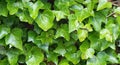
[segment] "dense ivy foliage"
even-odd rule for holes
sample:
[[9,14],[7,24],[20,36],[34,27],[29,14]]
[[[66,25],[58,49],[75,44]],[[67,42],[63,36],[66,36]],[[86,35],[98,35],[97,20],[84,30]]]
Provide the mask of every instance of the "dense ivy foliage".
[[0,65],[105,65],[116,64],[120,64],[120,40],[119,42],[120,34],[120,7],[112,5],[112,2],[108,2],[107,0],[0,0]]

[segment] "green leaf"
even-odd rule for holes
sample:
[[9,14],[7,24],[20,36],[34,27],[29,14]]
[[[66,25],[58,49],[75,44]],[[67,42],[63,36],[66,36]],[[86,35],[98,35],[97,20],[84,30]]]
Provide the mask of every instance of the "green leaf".
[[10,15],[12,15],[16,13],[17,13],[18,9],[17,5],[16,4],[15,0],[6,0],[7,2],[7,8],[9,11]]
[[84,59],[86,59],[94,57],[94,53],[95,53],[94,49],[90,48],[89,48],[81,54],[81,58]]
[[102,51],[108,48],[108,46],[109,48],[111,44],[114,44],[110,42],[109,42],[104,39],[100,40],[101,44],[100,42],[101,45],[100,46],[102,47],[100,48],[101,50]]
[[37,39],[38,40],[42,40],[40,41],[44,44],[45,43],[52,43],[54,38],[54,31],[52,30],[50,30],[46,32],[45,31],[41,32],[41,35],[37,36],[36,40]]
[[83,5],[79,4],[75,4],[74,6],[73,4],[70,8],[70,10],[72,10],[76,12],[82,10],[83,9]]
[[120,7],[118,7],[113,11],[117,14],[120,14]]
[[64,18],[65,18],[65,13],[61,11],[53,11],[53,13],[56,17],[56,20],[59,21]]
[[39,0],[37,1],[33,4],[34,3],[29,2],[29,6],[28,4],[29,7],[28,8],[30,15],[33,19],[36,19],[37,15],[38,17],[39,8],[40,10],[42,6],[43,8],[44,4]]
[[49,10],[45,10],[42,14],[38,14],[40,15],[35,19],[37,20],[35,20],[39,27],[43,29],[45,31],[46,31],[51,28],[52,28],[55,15],[54,17],[54,13],[53,15],[52,11]]
[[90,45],[88,41],[84,41],[80,46],[79,49],[82,51],[80,52],[84,52],[89,48],[89,44]]
[[82,21],[90,16],[91,16],[91,15],[93,12],[92,13],[87,10],[89,9],[85,8],[80,11],[78,11],[74,14],[76,15],[79,22],[83,22]]
[[69,52],[65,54],[66,59],[69,61],[70,61],[75,65],[80,62],[80,56],[78,52],[77,53],[73,53]]
[[18,11],[16,14],[16,16],[18,16],[20,20],[20,21],[27,22],[30,24],[32,24],[33,20],[30,16],[28,12],[26,10],[24,11]]
[[99,3],[97,7],[97,11],[107,8],[111,8],[112,7],[112,3],[110,2],[107,1],[109,0],[99,0]]
[[102,29],[100,32],[100,39],[103,39],[104,38],[108,41],[112,42],[113,38],[112,40],[112,36],[109,30],[107,29]]
[[0,11],[0,15],[7,17],[8,13],[7,7],[5,2],[0,2],[0,9],[1,7]]
[[66,59],[62,59],[59,64],[60,65],[69,65],[69,63]]
[[68,42],[70,39],[69,30],[68,29],[68,25],[66,24],[61,24],[61,25],[57,30],[55,37],[55,38],[62,37],[64,37]]
[[5,41],[7,45],[10,44],[8,45],[13,46],[21,50],[23,50],[22,45],[22,38],[21,40],[22,34],[23,34],[21,29],[17,28],[14,28],[10,34],[5,37]]
[[28,31],[28,42],[29,42],[33,41],[31,42],[35,43],[35,39],[37,35],[36,32],[32,31]]
[[72,14],[68,16],[69,22],[69,33],[74,32],[72,31],[79,30],[77,29],[81,26],[78,25],[80,25],[78,21],[76,16]]
[[44,55],[38,47],[34,46],[28,51],[27,50],[26,57],[26,64],[29,65],[39,65],[44,59]]
[[96,12],[94,17],[90,17],[89,20],[89,22],[94,26],[92,27],[96,30],[95,31],[99,32],[101,30],[101,26],[102,22],[104,22],[106,20],[105,16],[100,13],[101,12]]
[[2,59],[4,60],[0,60],[0,65],[9,65],[8,62],[7,58]]
[[88,31],[86,30],[78,29],[77,34],[80,42],[82,42],[86,39],[88,35]]
[[106,27],[111,33],[113,40],[116,40],[118,38],[119,34],[119,25],[111,23],[112,24],[106,25]]
[[58,65],[58,54],[51,52],[47,54],[47,58],[48,62],[52,61],[53,62],[57,65]]
[[99,39],[99,35],[98,34],[100,33],[94,32],[90,34],[89,34],[88,38],[90,41],[90,48],[92,48],[99,51],[101,47],[101,43]]
[[65,56],[63,55],[67,52],[66,51],[63,45],[61,44],[62,45],[59,44],[54,51],[54,52],[59,54],[63,56]]
[[8,60],[10,64],[11,65],[17,65],[18,57],[20,55],[20,51],[17,49],[11,49],[7,51],[7,54]]
[[0,25],[0,39],[1,39],[10,33],[10,28],[4,25]]
[[77,49],[76,46],[72,45],[68,46],[66,48],[67,53],[68,52],[72,52],[72,53],[76,52]]

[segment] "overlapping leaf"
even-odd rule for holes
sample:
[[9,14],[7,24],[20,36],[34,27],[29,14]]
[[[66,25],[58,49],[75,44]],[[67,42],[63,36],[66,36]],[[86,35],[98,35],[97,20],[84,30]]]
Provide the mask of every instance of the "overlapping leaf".
[[51,13],[53,12],[49,10],[45,10],[42,14],[38,14],[40,15],[35,19],[37,20],[35,20],[39,27],[45,31],[46,31],[52,27],[53,25],[54,17],[55,17],[53,13]]

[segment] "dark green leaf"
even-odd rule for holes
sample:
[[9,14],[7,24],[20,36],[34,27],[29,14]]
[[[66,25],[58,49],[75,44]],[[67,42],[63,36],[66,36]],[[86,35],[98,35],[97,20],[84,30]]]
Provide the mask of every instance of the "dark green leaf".
[[5,2],[0,2],[0,9],[1,7],[0,11],[0,15],[5,16],[5,18],[8,14],[8,12],[7,7]]

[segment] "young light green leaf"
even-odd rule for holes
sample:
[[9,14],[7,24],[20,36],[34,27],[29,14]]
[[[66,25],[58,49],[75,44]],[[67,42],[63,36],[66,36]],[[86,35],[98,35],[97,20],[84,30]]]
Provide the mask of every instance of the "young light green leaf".
[[10,33],[10,28],[5,26],[6,25],[0,25],[0,39],[1,39]]
[[120,7],[118,7],[113,11],[117,14],[120,14]]
[[39,9],[45,5],[39,0],[37,1],[33,4],[34,3],[29,2],[29,6],[28,4],[29,7],[28,8],[30,15],[33,19],[37,19],[36,18],[38,15]]
[[39,65],[44,59],[44,55],[41,51],[40,48],[39,48],[35,46],[34,46],[30,49],[32,50],[27,51],[26,58],[26,64],[29,65]]
[[83,22],[82,21],[90,16],[91,16],[91,15],[87,8],[83,9],[81,11],[77,11],[75,15],[76,15],[79,22]]
[[14,28],[10,34],[11,35],[7,35],[5,38],[5,41],[7,45],[13,46],[21,50],[23,50],[22,45],[22,38],[21,40],[22,34],[22,30],[19,28]]
[[86,30],[84,30],[78,29],[77,34],[80,42],[82,42],[86,39],[88,35],[88,31]]
[[64,18],[65,18],[65,13],[61,11],[53,11],[53,13],[56,17],[56,20],[59,21]]
[[80,25],[78,21],[76,16],[72,14],[68,16],[69,22],[69,33],[74,32],[72,31],[79,30],[77,29],[81,26],[78,25]]
[[111,8],[112,7],[112,3],[110,2],[107,1],[109,0],[99,0],[99,3],[97,7],[97,11],[101,10],[105,8]]
[[61,25],[57,30],[55,37],[55,38],[62,37],[64,37],[68,42],[70,39],[70,37],[68,29],[68,25],[66,24],[61,24]]
[[60,65],[69,65],[69,63],[66,59],[62,59],[59,64]]
[[53,25],[54,17],[55,17],[53,13],[51,13],[53,12],[49,10],[45,10],[42,14],[38,14],[40,15],[35,19],[37,20],[35,20],[39,27],[43,29],[45,31],[46,31],[52,27]]
[[12,15],[16,13],[17,13],[18,9],[17,5],[16,4],[15,0],[6,0],[7,2],[7,8],[9,11],[10,15]]
[[0,2],[0,9],[1,7],[0,11],[0,15],[7,17],[8,13],[7,7],[5,2]]
[[109,30],[107,29],[102,29],[100,32],[100,39],[103,39],[104,38],[108,41],[112,42],[113,39],[111,34]]

